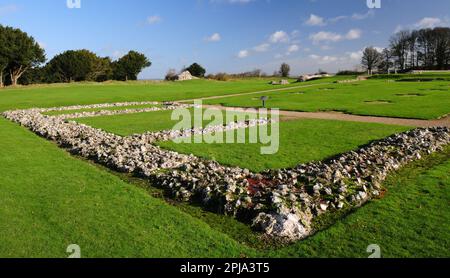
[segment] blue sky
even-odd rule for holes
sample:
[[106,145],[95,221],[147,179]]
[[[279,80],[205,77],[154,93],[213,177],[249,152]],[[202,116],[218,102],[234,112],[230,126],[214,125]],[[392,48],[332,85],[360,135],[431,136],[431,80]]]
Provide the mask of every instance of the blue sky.
[[332,72],[342,69],[352,69],[359,64],[361,51],[365,46],[385,47],[390,37],[396,30],[450,25],[450,0],[381,0],[381,9],[369,9],[365,0],[151,0],[81,0],[81,9],[69,9],[65,0],[0,0],[0,24],[18,27],[32,35],[45,48],[48,59],[65,50],[87,48],[102,56],[119,57],[131,49],[145,53],[154,64],[142,73],[140,78],[162,78],[169,68],[179,69],[194,62],[204,65],[209,72],[239,72],[260,68],[270,74],[283,62],[288,62],[295,74],[314,72],[320,68]]

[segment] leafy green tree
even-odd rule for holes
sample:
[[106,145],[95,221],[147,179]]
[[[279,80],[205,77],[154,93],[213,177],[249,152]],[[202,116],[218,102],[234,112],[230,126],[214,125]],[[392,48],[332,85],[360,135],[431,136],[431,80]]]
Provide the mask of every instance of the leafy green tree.
[[56,56],[47,64],[49,76],[49,82],[63,82],[84,81],[87,79],[88,75],[91,71],[92,65],[92,56],[88,50],[70,50],[62,53]]
[[18,29],[10,27],[5,27],[0,24],[0,58],[0,69],[1,85],[5,84],[4,83],[3,79],[5,71],[9,74],[12,85],[17,85],[19,78],[28,70],[44,62],[45,62],[45,52],[34,39],[26,33]]
[[129,51],[128,53],[117,61],[113,63],[113,75],[115,80],[120,80],[125,81],[132,80],[136,80],[140,72],[145,68],[151,66],[151,63],[145,55],[141,53],[134,51]]
[[0,88],[4,86],[4,73],[8,65],[9,59],[9,49],[6,37],[6,32],[3,31],[4,27],[3,28],[0,24]]
[[84,81],[105,81],[112,78],[112,64],[109,57],[102,58],[97,56],[96,54],[88,50],[82,49],[84,50],[70,50],[56,56],[47,64],[48,78],[48,82],[61,82]]
[[47,81],[47,75],[48,77],[47,68],[45,67],[34,67],[24,73],[19,79],[19,83],[23,85],[39,84],[48,82]]
[[193,63],[192,65],[185,69],[190,72],[193,76],[201,78],[205,76],[206,72],[206,71],[202,66],[197,63]]
[[91,71],[88,75],[87,80],[93,81],[100,82],[106,81],[112,79],[113,75],[112,60],[108,57],[100,57],[94,56],[96,57],[92,57],[92,64]]

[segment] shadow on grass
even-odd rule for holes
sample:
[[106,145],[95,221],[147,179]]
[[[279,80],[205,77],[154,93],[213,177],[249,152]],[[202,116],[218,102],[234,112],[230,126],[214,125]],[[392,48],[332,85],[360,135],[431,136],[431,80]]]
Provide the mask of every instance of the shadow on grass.
[[[276,251],[285,248],[295,247],[298,243],[288,244],[281,241],[268,238],[260,233],[253,231],[249,225],[238,220],[230,216],[222,215],[205,210],[199,204],[182,202],[174,200],[169,193],[162,188],[155,187],[147,180],[132,174],[120,173],[94,162],[79,156],[77,157],[89,163],[118,177],[127,183],[132,184],[146,191],[150,196],[164,200],[165,202],[194,217],[201,220],[207,224],[213,229],[229,236],[237,242],[261,252]],[[402,181],[413,181],[428,170],[434,167],[444,163],[450,159],[450,146],[442,152],[426,156],[421,160],[414,162],[389,176],[387,180],[383,183],[383,192],[382,197],[370,201],[362,206],[370,208],[373,202],[383,201],[384,193],[397,185]],[[326,232],[328,229],[332,229],[334,224],[344,220],[350,215],[358,211],[359,207],[357,207],[319,216],[314,221],[315,232],[309,237],[303,243],[314,242],[314,238],[317,233]]]

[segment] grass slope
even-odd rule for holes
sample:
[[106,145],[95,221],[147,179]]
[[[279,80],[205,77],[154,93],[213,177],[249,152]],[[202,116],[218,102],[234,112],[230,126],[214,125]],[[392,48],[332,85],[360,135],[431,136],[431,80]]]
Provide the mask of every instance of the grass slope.
[[217,232],[201,221],[184,213],[162,201],[149,196],[145,190],[126,183],[114,176],[94,166],[72,157],[55,145],[4,119],[0,119],[0,163],[2,170],[0,181],[0,257],[68,257],[65,252],[68,245],[73,243],[80,245],[83,257],[180,257],[239,256],[242,248],[227,236]]

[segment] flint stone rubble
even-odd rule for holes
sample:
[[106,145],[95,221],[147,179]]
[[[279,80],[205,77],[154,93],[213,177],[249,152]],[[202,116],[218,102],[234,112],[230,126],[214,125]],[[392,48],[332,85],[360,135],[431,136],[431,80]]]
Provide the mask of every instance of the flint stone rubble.
[[[146,108],[111,110],[87,111],[79,112],[68,114],[57,115],[53,117],[63,120],[85,118],[91,117],[108,116],[130,114],[151,112],[172,110],[184,108],[188,109],[196,106],[195,105],[185,104],[179,104],[167,103],[160,107],[150,107]],[[69,111],[74,110],[93,109],[97,109],[119,107],[130,107],[140,105],[157,105],[160,103],[154,102],[131,102],[129,103],[103,104],[92,105],[84,106],[72,106],[68,107],[56,108],[36,109],[41,113],[44,113],[56,111]]]
[[282,80],[278,81],[271,81],[271,83],[269,84],[274,85],[288,85],[291,83],[287,80]]
[[[392,136],[370,144],[356,151],[352,151],[327,161],[303,164],[291,169],[285,169],[253,173],[248,170],[237,167],[228,167],[190,155],[185,155],[163,149],[151,144],[157,140],[166,139],[186,134],[140,135],[122,137],[71,121],[66,121],[58,117],[43,116],[42,109],[6,111],[3,116],[24,126],[41,136],[57,142],[62,147],[73,153],[93,160],[118,171],[137,174],[148,179],[154,184],[163,188],[177,199],[200,203],[209,210],[234,216],[244,221],[251,222],[253,227],[273,237],[289,241],[301,240],[315,232],[313,220],[320,215],[360,206],[375,197],[379,196],[383,189],[381,185],[389,174],[410,162],[419,159],[424,155],[439,151],[450,143],[450,130],[446,128],[417,129]],[[189,131],[193,133],[205,131]]]
[[81,105],[77,105],[60,107],[44,108],[38,109],[43,113],[54,111],[68,111],[72,110],[93,109],[107,108],[118,107],[125,107],[129,106],[146,105],[157,105],[161,103],[155,102],[120,102],[118,103],[105,103],[101,104]]
[[135,135],[136,138],[146,142],[152,144],[156,142],[167,141],[192,137],[198,135],[204,135],[225,132],[235,130],[251,128],[253,127],[267,125],[274,121],[263,118],[258,119],[253,119],[245,121],[237,122],[233,122],[223,125],[218,125],[208,126],[204,128],[194,128],[178,130],[168,130],[156,132],[149,132],[139,135]]

